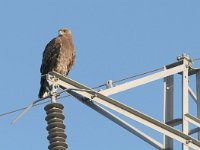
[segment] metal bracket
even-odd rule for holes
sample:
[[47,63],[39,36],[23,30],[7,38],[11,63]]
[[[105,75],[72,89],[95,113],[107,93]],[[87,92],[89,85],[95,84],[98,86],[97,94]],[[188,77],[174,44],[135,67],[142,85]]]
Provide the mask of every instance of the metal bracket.
[[58,97],[57,90],[59,86],[57,82],[59,79],[54,76],[50,76],[48,73],[46,76],[46,79],[48,83],[47,89],[49,90],[49,93],[51,97],[51,103],[56,103],[57,95]]

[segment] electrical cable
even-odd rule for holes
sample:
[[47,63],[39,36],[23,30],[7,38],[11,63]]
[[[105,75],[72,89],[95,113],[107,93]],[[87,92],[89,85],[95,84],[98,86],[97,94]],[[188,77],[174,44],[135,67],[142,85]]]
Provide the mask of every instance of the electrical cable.
[[[46,97],[41,99],[39,99],[35,100],[31,105],[21,108],[10,111],[0,114],[0,117],[8,115],[14,113],[25,110],[26,109],[29,107],[33,107],[45,104],[49,102],[50,102],[50,100],[43,102],[41,102],[40,101],[46,100],[47,99],[51,97],[49,96]],[[162,67],[160,68],[159,68],[152,70],[142,73],[136,75],[130,76],[114,81],[113,82],[114,84],[125,81],[131,79],[141,76],[151,73],[158,71],[164,68]],[[102,87],[106,86],[106,84],[101,84],[101,85],[91,88],[94,89],[98,89]],[[71,96],[69,95],[65,95],[67,96],[58,97],[57,100],[60,100]],[[83,89],[69,89],[72,90],[87,91],[89,90]],[[63,94],[61,93],[66,92],[66,90],[62,90],[62,91],[58,93],[58,95]],[[39,104],[38,102],[40,102]],[[200,61],[200,58],[199,59]]]
[[198,61],[200,61],[200,58],[199,58],[192,59],[193,62]]
[[145,75],[151,73],[164,69],[163,68],[162,66],[161,68],[159,68],[149,71],[135,75],[124,78],[119,80],[113,81],[113,83],[117,83],[130,79],[134,78]]

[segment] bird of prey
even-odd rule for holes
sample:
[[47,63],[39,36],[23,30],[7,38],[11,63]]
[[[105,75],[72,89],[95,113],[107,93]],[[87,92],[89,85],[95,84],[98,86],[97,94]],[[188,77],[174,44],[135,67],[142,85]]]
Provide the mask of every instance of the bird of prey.
[[58,36],[54,38],[47,44],[43,53],[43,57],[41,66],[40,70],[41,74],[40,89],[38,96],[39,98],[43,98],[48,95],[48,91],[46,87],[47,85],[46,79],[44,76],[44,75],[50,73],[48,72],[54,71],[64,76],[67,76],[70,70],[74,64],[75,58],[75,53],[74,46],[72,38],[72,34],[71,31],[65,28],[63,28],[58,31]]

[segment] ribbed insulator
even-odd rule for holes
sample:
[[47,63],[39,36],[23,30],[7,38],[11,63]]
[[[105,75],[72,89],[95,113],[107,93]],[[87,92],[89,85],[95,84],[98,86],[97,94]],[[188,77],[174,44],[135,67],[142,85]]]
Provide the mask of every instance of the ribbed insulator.
[[47,128],[46,128],[49,134],[47,138],[49,141],[50,145],[48,147],[49,150],[66,150],[68,146],[66,143],[66,139],[67,137],[65,133],[65,128],[64,121],[65,117],[62,112],[62,111],[64,107],[62,104],[56,103],[52,103],[47,105],[46,104],[45,108],[44,108],[47,114],[46,118],[44,119],[46,120],[48,125]]

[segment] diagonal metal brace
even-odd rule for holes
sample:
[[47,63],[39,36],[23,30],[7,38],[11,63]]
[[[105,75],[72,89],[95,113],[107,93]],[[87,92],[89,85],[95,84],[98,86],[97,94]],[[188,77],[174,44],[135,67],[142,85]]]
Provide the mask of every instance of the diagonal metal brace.
[[[194,149],[200,149],[200,142],[185,134],[161,122],[148,116],[149,115],[144,114],[117,101],[102,94],[101,93],[102,91],[98,93],[96,93],[96,97],[92,98],[93,102],[96,102],[113,110],[117,112],[142,124],[170,137]],[[57,83],[58,83],[60,87],[68,88],[81,89],[85,89],[88,91],[77,91],[77,93],[81,95],[90,99],[90,98],[94,96],[94,92],[97,92],[88,87],[83,85],[68,78],[66,78],[54,72],[52,72],[48,74],[54,76],[59,79]]]
[[102,107],[97,104],[95,104],[92,100],[82,96],[83,95],[78,94],[77,91],[69,90],[67,91],[65,91],[81,102],[94,110],[102,115],[115,123],[128,131],[142,139],[146,142],[148,143],[159,150],[164,150],[164,149],[163,145],[156,140],[145,134],[145,133],[134,127],[122,119],[118,117]]

